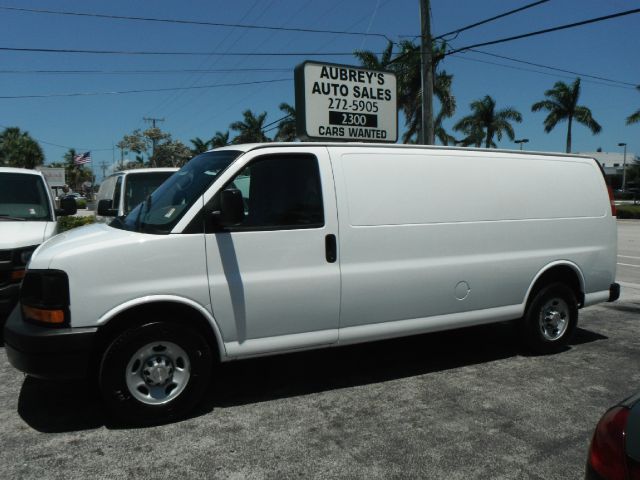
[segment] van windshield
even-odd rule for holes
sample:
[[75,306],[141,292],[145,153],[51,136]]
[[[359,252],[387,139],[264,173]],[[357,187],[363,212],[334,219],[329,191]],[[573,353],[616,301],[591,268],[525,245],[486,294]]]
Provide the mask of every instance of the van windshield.
[[0,221],[14,220],[15,221],[52,221],[52,216],[45,185],[41,177],[37,175],[14,173],[6,173],[4,172],[0,174]]
[[142,202],[166,180],[175,172],[172,171],[159,171],[154,172],[134,173],[128,176],[125,186],[124,201],[124,215],[128,214],[132,209]]
[[110,226],[127,230],[156,234],[168,234],[193,204],[206,190],[223,170],[227,168],[242,152],[240,151],[225,150],[203,153],[190,160],[184,167],[174,174],[125,217],[115,219]]

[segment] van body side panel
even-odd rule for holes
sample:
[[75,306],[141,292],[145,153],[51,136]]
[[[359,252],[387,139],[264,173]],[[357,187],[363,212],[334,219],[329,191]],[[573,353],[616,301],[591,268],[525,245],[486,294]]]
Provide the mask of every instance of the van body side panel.
[[572,261],[584,272],[586,293],[608,289],[613,279],[611,252],[615,252],[612,219],[608,214],[608,199],[598,167],[587,159],[520,155],[495,152],[426,151],[404,153],[397,150],[330,148],[334,168],[340,218],[340,239],[342,282],[341,328],[516,306],[521,309],[510,310],[516,318],[523,313],[527,293],[536,275],[547,266],[558,260]]
[[[277,160],[279,152],[288,155],[313,155],[318,162],[325,225],[311,228],[259,228],[206,234],[206,256],[213,314],[220,327],[229,357],[253,355],[276,350],[294,348],[291,343],[299,342],[306,347],[328,344],[337,342],[340,298],[340,272],[338,262],[327,262],[324,243],[327,235],[337,235],[337,217],[332,172],[326,147],[296,149],[289,147],[280,152],[277,148],[248,153],[239,158],[212,188],[217,191],[243,170],[247,164],[254,165],[268,157]],[[234,180],[235,188],[249,188],[241,177]],[[249,201],[247,211],[261,207]],[[212,198],[209,191],[204,198]],[[275,198],[279,192],[273,192]]]

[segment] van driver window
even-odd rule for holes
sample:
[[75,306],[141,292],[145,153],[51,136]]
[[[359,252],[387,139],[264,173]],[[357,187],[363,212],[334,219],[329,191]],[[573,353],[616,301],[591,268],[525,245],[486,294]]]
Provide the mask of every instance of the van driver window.
[[[225,188],[230,189],[238,189],[242,194],[244,206],[244,220],[230,229],[238,230],[309,228],[324,226],[324,219],[320,177],[317,159],[310,155],[273,155],[256,159],[242,170]],[[219,205],[218,194],[211,204]]]

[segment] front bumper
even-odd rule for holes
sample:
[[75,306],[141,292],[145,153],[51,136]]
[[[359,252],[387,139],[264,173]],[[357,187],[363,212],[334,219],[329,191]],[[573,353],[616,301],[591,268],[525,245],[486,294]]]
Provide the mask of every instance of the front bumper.
[[21,310],[18,305],[11,313],[4,328],[4,337],[6,353],[9,361],[14,367],[31,376],[50,379],[60,379],[83,378],[88,375],[97,328],[54,328],[40,326],[24,322],[22,318]]

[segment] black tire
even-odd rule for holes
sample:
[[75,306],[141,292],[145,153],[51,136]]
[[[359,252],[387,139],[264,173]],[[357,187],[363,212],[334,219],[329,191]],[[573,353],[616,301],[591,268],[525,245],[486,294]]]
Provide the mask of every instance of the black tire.
[[[128,329],[115,338],[106,349],[100,362],[98,380],[100,391],[106,405],[115,420],[131,424],[143,424],[162,423],[182,417],[194,408],[206,390],[210,380],[213,363],[211,348],[203,337],[193,329],[170,322],[154,322]],[[136,389],[132,384],[141,385]]]
[[554,283],[544,287],[536,293],[527,308],[521,324],[521,329],[525,343],[532,352],[539,354],[555,353],[565,348],[572,337],[576,328],[578,319],[578,308],[575,294],[572,289],[561,283]]

